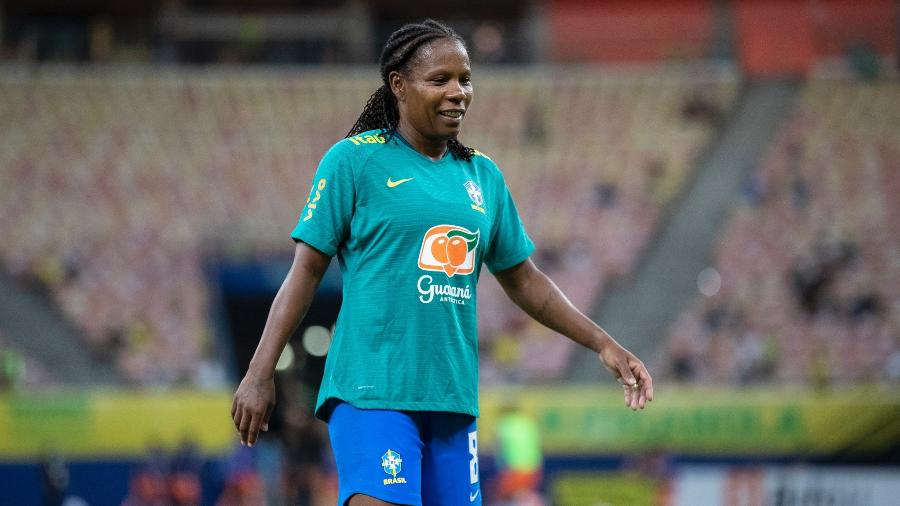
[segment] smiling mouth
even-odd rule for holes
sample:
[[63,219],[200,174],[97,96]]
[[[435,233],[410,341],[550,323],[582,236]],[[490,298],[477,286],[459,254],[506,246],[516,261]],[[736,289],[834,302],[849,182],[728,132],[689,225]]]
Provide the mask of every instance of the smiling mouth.
[[452,119],[460,119],[464,116],[464,111],[459,110],[455,110],[453,111],[443,111],[439,112],[439,115]]

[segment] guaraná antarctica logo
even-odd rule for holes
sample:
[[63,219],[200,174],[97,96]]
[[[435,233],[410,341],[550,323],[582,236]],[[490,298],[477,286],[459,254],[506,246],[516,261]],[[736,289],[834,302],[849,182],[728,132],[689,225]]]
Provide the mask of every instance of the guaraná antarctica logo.
[[[424,236],[418,261],[419,268],[428,271],[442,272],[449,277],[471,274],[475,268],[475,257],[480,236],[480,229],[473,232],[463,227],[445,224],[431,227]],[[434,284],[433,276],[426,274],[418,278],[417,287],[420,294],[419,300],[427,305],[438,295],[440,301],[463,305],[472,297],[470,285],[462,287],[449,284]]]
[[406,479],[403,477],[398,477],[397,474],[401,472],[402,466],[402,459],[400,454],[390,449],[388,449],[386,453],[381,458],[381,464],[385,473],[391,475],[391,478],[385,478],[383,481],[383,485],[406,483]]
[[475,264],[475,254],[480,236],[480,229],[473,232],[462,227],[451,225],[437,225],[428,230],[424,236],[418,262],[420,268],[424,270],[444,272],[451,277],[457,274],[465,275],[473,272]]

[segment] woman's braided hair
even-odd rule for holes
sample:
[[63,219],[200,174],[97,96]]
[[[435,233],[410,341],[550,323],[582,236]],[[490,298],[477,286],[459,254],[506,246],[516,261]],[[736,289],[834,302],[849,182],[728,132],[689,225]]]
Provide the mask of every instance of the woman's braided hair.
[[[392,71],[404,71],[419,47],[436,39],[447,38],[457,39],[465,48],[465,41],[451,28],[429,18],[421,23],[407,24],[391,34],[380,56],[380,72],[383,83],[369,98],[363,110],[346,137],[350,137],[365,131],[381,128],[388,138],[395,134],[399,123],[399,111],[396,98],[390,88],[388,77]],[[448,141],[448,148],[454,157],[469,161],[474,153],[473,149],[465,146],[455,138]]]

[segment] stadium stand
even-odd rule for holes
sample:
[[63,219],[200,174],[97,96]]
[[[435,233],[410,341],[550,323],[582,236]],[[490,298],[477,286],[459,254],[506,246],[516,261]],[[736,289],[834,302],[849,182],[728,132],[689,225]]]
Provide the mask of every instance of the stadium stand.
[[[492,155],[504,171],[525,223],[539,248],[534,257],[537,264],[549,274],[579,308],[587,311],[609,284],[628,276],[659,222],[667,204],[678,194],[699,154],[710,143],[737,96],[738,87],[735,78],[717,73],[677,74],[663,72],[649,75],[584,71],[541,77],[514,74],[479,85],[477,103],[467,126],[466,137]],[[483,383],[560,379],[577,346],[537,324],[510,303],[493,277],[484,277],[479,288],[479,314]]]
[[[375,76],[376,72],[261,70],[192,70],[139,67],[84,69],[47,67],[33,72],[23,68],[0,77],[0,117],[5,125],[17,125],[0,142],[0,228],[6,240],[0,250],[5,268],[15,275],[37,278],[49,288],[62,310],[79,326],[97,357],[115,364],[129,381],[144,385],[195,384],[198,380],[195,364],[210,353],[211,330],[210,301],[203,265],[210,257],[255,258],[287,251],[286,235],[296,218],[319,157],[331,144],[344,135],[377,82],[356,76]],[[477,77],[478,98],[466,125],[464,141],[490,155],[503,169],[527,226],[541,247],[535,257],[581,308],[587,309],[608,283],[628,274],[668,203],[675,196],[737,94],[737,81],[729,72],[569,72],[561,79],[550,68],[543,72],[487,71]],[[507,302],[493,278],[487,275],[480,291],[484,381],[559,377],[573,347],[531,323]]]
[[875,82],[818,79],[807,84],[789,122],[764,161],[745,184],[742,201],[737,204],[717,246],[713,263],[721,278],[721,289],[714,296],[698,298],[671,329],[665,359],[670,375],[680,380],[723,383],[774,382],[817,386],[900,379],[900,305],[900,198],[900,147],[900,90],[893,81]]

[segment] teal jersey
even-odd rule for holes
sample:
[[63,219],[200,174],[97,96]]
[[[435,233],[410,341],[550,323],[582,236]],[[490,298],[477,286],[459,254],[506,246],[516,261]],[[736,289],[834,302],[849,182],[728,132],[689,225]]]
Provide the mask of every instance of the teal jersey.
[[326,416],[321,407],[330,399],[341,399],[359,408],[457,412],[477,416],[478,359],[477,354],[476,287],[482,263],[492,272],[502,271],[527,259],[535,247],[525,231],[498,166],[477,151],[470,162],[455,159],[449,152],[437,162],[416,151],[397,134],[388,141],[377,129],[338,142],[324,155],[313,181],[312,190],[291,237],[329,255],[337,255],[343,278],[343,301],[328,354],[316,408],[319,418]]

